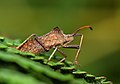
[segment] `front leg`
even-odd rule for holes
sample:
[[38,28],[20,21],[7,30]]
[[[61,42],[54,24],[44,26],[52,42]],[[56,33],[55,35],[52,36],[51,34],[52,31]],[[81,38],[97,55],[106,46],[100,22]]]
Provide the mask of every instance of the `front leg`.
[[63,46],[63,48],[67,48],[78,49],[78,50],[74,59],[74,64],[80,65],[79,64],[77,60],[78,60],[78,57],[80,53],[81,47],[83,40],[83,34],[77,34],[74,36],[80,36],[80,40],[79,45],[67,45]]
[[74,61],[74,63],[80,66],[77,60],[78,60],[78,57],[80,53],[83,40],[83,34],[78,35],[81,36],[79,46],[79,48],[76,54]]

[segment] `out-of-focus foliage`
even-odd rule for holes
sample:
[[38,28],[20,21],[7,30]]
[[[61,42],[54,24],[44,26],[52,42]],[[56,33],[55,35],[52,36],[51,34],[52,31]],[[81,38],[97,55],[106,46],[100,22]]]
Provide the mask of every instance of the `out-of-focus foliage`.
[[[46,64],[47,59],[44,57],[48,57],[50,55],[46,54],[42,54],[39,56],[35,56],[34,54],[25,52],[20,52],[14,48],[20,44],[19,40],[11,40],[7,38],[1,37],[0,38],[0,83],[4,84],[90,84],[88,83],[97,84],[111,84],[111,82],[110,81],[106,81],[106,78],[102,76],[100,77],[96,77],[93,75],[86,73],[88,72],[78,70],[71,62],[66,60],[64,63],[59,63],[52,61]],[[59,60],[60,58],[59,56],[55,56],[54,59]]]

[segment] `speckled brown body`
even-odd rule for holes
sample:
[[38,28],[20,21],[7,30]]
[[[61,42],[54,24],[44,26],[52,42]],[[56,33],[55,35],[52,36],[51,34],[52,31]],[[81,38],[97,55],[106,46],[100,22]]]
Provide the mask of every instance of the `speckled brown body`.
[[21,45],[17,47],[17,49],[23,52],[28,52],[36,54],[38,54],[45,51],[43,47],[34,39],[31,39],[27,40]]
[[[78,49],[74,60],[74,63],[78,65],[79,64],[77,60],[80,53],[80,51],[83,39],[83,34],[79,34],[79,32],[78,34],[79,30],[86,28],[90,28],[91,30],[93,29],[89,26],[85,26],[78,28],[76,31],[71,34],[64,34],[62,30],[61,30],[57,27],[53,29],[53,30],[46,34],[42,36],[38,36],[34,34],[33,34],[24,41],[21,45],[17,47],[17,49],[23,52],[28,52],[36,54],[40,54],[42,52],[48,51],[52,48],[54,48],[54,50],[48,59],[47,62],[49,62],[54,54],[55,54],[56,51],[60,52],[60,53],[65,57],[58,62],[60,62],[64,61],[66,58],[67,57],[66,54],[59,49],[61,47],[65,48],[69,48]],[[79,44],[80,45],[70,45],[69,43],[74,40],[74,36],[78,36],[80,37]]]
[[45,35],[40,37],[38,37],[39,41],[41,41],[41,42],[47,51],[48,50],[52,48],[55,48],[57,46],[65,44],[63,43],[66,42],[65,36],[62,31],[58,28],[54,28],[52,31]]
[[29,38],[28,36],[28,40],[27,38],[21,45],[17,47],[17,49],[23,52],[30,52],[36,54],[40,54],[41,52],[48,51],[52,48],[55,48],[56,46],[63,45],[66,41],[66,36],[67,35],[63,34],[63,32],[57,27],[55,28],[50,32],[42,36],[39,36],[39,37],[35,35],[32,34]]

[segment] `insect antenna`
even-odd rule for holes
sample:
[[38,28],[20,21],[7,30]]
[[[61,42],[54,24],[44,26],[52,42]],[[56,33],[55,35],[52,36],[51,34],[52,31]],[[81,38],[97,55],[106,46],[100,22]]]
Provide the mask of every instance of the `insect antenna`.
[[88,28],[91,30],[93,30],[91,26],[85,26],[78,28],[73,34],[73,36],[76,36],[79,31],[83,29]]

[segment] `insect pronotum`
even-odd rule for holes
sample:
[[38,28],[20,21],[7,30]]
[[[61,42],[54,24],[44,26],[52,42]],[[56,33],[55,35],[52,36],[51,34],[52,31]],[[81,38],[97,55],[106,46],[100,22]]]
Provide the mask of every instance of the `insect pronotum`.
[[[91,26],[85,26],[78,28],[76,31],[71,34],[64,34],[62,30],[61,31],[59,27],[52,28],[54,29],[52,30],[48,33],[42,36],[38,36],[35,34],[30,35],[22,44],[17,47],[17,49],[23,52],[28,52],[36,54],[36,55],[42,53],[42,52],[46,52],[50,50],[52,48],[54,48],[54,50],[48,59],[47,62],[49,62],[54,54],[55,54],[56,51],[60,52],[60,53],[65,57],[58,62],[61,62],[65,60],[67,56],[66,55],[63,51],[60,50],[60,47],[65,48],[69,48],[78,49],[74,59],[74,64],[77,64],[78,66],[78,62],[77,60],[80,53],[82,43],[83,39],[83,34],[79,34],[78,32],[83,29],[86,28],[90,28],[92,30]],[[73,41],[75,36],[79,36],[80,38],[80,40],[78,41],[80,41],[78,45],[70,45],[69,43]]]

